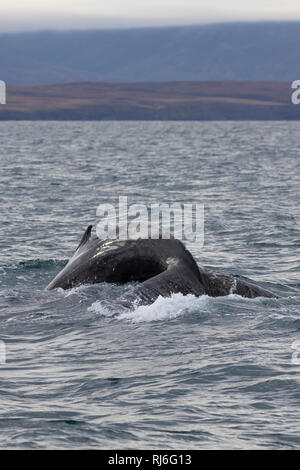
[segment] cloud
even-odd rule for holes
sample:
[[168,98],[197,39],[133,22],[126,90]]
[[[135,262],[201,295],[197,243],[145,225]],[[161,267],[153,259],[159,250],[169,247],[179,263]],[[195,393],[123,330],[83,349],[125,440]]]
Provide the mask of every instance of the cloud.
[[279,0],[252,0],[251,4],[234,0],[228,0],[225,7],[224,0],[188,0],[184,2],[180,0],[138,0],[115,0],[105,1],[88,0],[84,2],[72,0],[59,1],[53,0],[50,5],[44,5],[34,0],[24,1],[10,0],[10,2],[0,7],[0,32],[7,32],[52,29],[95,29],[177,25],[235,21],[276,20],[300,20],[300,4],[294,0],[287,0],[283,2]]

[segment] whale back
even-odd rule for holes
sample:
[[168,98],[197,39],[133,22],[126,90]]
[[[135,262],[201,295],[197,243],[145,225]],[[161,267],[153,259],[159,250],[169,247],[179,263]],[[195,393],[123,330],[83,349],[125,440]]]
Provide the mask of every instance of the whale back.
[[[193,277],[193,281],[200,280],[201,275],[198,267],[192,256],[180,241],[175,239],[162,239],[114,240],[102,240],[91,236],[92,226],[88,226],[75,252],[61,272],[51,281],[47,288],[49,290],[59,287],[64,289],[83,284],[88,284],[104,282],[117,283],[127,283],[133,281],[144,282],[168,271],[168,276],[163,276],[156,281],[160,284],[166,278],[166,283],[179,272],[185,273],[186,278]],[[153,285],[157,282],[153,281],[149,285]]]
[[181,241],[174,239],[105,240],[91,236],[92,226],[88,226],[75,252],[66,265],[48,285],[47,291],[59,287],[65,289],[84,284],[91,284],[105,282],[122,284],[134,281],[141,283],[128,292],[120,299],[122,304],[127,306],[134,301],[145,304],[153,301],[159,296],[168,296],[179,291],[185,295],[190,293],[199,296],[205,294],[211,296],[223,296],[233,293],[246,297],[253,298],[258,296],[271,297],[276,297],[274,294],[249,282],[226,275],[209,271],[198,266],[192,255],[185,247]]

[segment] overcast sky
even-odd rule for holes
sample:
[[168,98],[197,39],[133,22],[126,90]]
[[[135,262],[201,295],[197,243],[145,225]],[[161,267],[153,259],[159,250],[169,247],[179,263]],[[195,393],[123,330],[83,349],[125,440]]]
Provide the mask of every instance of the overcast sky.
[[102,28],[161,25],[198,24],[205,23],[243,20],[247,21],[260,20],[300,20],[300,0],[80,0],[51,0],[47,5],[40,0],[9,0],[0,4],[0,32],[51,29],[73,29]]

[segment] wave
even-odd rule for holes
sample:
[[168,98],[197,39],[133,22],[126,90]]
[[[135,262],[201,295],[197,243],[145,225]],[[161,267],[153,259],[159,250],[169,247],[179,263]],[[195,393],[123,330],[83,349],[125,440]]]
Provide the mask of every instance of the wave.
[[20,267],[23,269],[47,269],[53,267],[64,267],[67,262],[67,260],[54,259],[42,259],[36,258],[38,259],[34,259],[25,261],[21,261],[16,265],[12,266],[16,268]]
[[103,316],[109,317],[113,316],[119,320],[123,320],[134,323],[172,320],[187,315],[197,314],[203,317],[210,314],[216,314],[225,313],[231,309],[233,304],[240,307],[241,303],[247,306],[256,303],[261,303],[271,299],[258,298],[252,299],[245,298],[235,294],[229,294],[228,296],[212,297],[205,295],[196,298],[193,294],[184,295],[181,293],[176,293],[168,297],[159,296],[151,305],[141,305],[133,304],[132,309],[128,310],[115,304],[98,300],[91,305],[88,310]]
[[171,320],[189,313],[197,311],[206,307],[210,299],[208,296],[196,297],[192,294],[184,295],[180,293],[177,293],[165,298],[160,296],[150,305],[134,306],[133,310],[119,314],[118,318],[121,320],[127,320],[133,323],[158,321],[165,320]]
[[0,272],[4,274],[6,271],[25,270],[33,270],[31,269],[41,270],[45,269],[46,270],[54,268],[63,268],[67,262],[67,259],[63,260],[59,259],[41,259],[38,258],[34,259],[30,259],[25,261],[21,261],[14,263],[9,263],[3,264],[0,268]]

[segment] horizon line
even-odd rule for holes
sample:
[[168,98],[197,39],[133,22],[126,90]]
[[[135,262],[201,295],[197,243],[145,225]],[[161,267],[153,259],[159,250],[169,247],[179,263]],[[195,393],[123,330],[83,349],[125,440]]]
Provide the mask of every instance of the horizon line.
[[161,25],[147,25],[141,26],[135,25],[131,26],[125,25],[127,26],[93,27],[89,28],[89,27],[82,28],[78,27],[70,28],[53,28],[49,27],[40,29],[7,31],[2,31],[0,26],[0,35],[26,34],[55,33],[94,32],[125,31],[139,30],[164,29],[169,29],[190,28],[235,25],[241,25],[248,24],[246,25],[269,24],[281,24],[300,23],[300,16],[299,19],[269,20],[262,19],[260,20],[228,20],[198,23],[186,23],[170,25],[171,24]]

